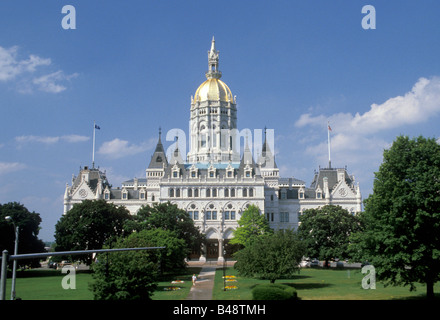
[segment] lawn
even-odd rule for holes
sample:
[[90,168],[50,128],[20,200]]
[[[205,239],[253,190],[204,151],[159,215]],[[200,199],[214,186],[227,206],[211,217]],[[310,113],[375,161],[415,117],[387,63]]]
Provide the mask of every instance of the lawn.
[[[378,282],[375,290],[366,290],[361,288],[361,281],[364,276],[359,269],[344,270],[305,268],[299,274],[292,279],[277,280],[276,282],[292,286],[297,290],[299,298],[303,300],[381,300],[404,299],[416,299],[425,296],[425,285],[417,285],[417,291],[411,293],[408,287],[385,287]],[[17,297],[26,300],[93,300],[93,294],[89,289],[89,283],[93,281],[92,274],[88,271],[77,271],[76,276],[76,289],[63,289],[61,284],[64,276],[59,270],[47,269],[37,269],[18,272],[16,285]],[[227,268],[227,275],[236,276],[236,282],[228,282],[228,285],[235,285],[238,289],[223,291],[223,271],[220,267],[216,273],[213,294],[213,300],[252,300],[251,289],[261,283],[268,283],[268,281],[258,280],[239,276],[233,268]],[[165,277],[158,283],[158,287],[153,296],[153,300],[184,300],[188,295],[192,285],[191,274],[200,272],[201,268],[188,268],[186,272],[176,275],[169,275]],[[9,301],[10,293],[11,279],[7,278],[6,297]],[[434,290],[440,299],[440,283],[436,283]],[[170,287],[176,287],[180,290],[164,290]],[[172,284],[176,280],[184,281]]]
[[[89,286],[94,280],[90,271],[86,270],[77,271],[76,276],[75,289],[63,289],[62,284],[62,280],[67,274],[62,274],[60,270],[48,269],[33,269],[35,270],[18,271],[16,283],[16,297],[25,300],[94,300],[93,293],[89,290]],[[191,277],[193,273],[198,274],[202,268],[188,268],[184,273],[173,275],[165,275],[158,284],[158,287],[152,298],[154,300],[181,300],[186,298],[191,288],[192,284]],[[7,278],[6,295],[6,299],[10,300],[11,284],[11,278]],[[168,290],[170,287],[179,288],[178,290]],[[171,283],[176,280],[183,281],[176,284]]]
[[[299,274],[292,279],[287,279],[277,280],[276,283],[285,284],[294,287],[297,291],[299,298],[303,300],[374,300],[415,299],[424,297],[426,288],[423,284],[417,285],[417,291],[413,292],[409,292],[409,287],[385,287],[379,282],[376,283],[376,289],[363,289],[361,285],[362,278],[366,275],[361,273],[361,269],[336,269],[306,268],[301,270]],[[260,283],[269,283],[269,280],[258,280],[239,276],[237,272],[232,268],[228,268],[226,274],[236,276],[236,282],[230,283],[236,285],[237,289],[224,291],[223,276],[223,269],[217,269],[213,294],[213,300],[252,300],[251,290]],[[434,289],[439,297],[440,285],[438,282]]]

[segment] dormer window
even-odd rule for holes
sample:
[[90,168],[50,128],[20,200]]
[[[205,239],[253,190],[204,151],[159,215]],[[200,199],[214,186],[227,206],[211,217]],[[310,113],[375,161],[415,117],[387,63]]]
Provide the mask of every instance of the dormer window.
[[172,177],[175,178],[179,178],[180,176],[180,168],[176,165],[174,165],[172,169]]
[[322,199],[322,191],[319,186],[316,190],[316,199]]
[[139,199],[141,200],[145,200],[146,198],[146,191],[145,189],[141,189],[139,193]]
[[299,191],[298,195],[299,199],[305,199],[305,192],[303,188],[300,188]]
[[227,178],[233,178],[234,176],[234,169],[231,165],[230,163],[226,169],[226,174]]
[[197,167],[193,164],[190,168],[189,171],[190,169],[190,177],[194,179],[198,177],[198,171]]
[[252,176],[252,169],[249,165],[246,165],[245,169],[244,167],[244,174],[246,178],[251,178]]
[[211,178],[215,178],[216,176],[216,169],[211,165],[208,170],[208,177]]
[[123,189],[122,192],[122,200],[128,200],[128,191],[125,189]]
[[106,200],[110,200],[110,190],[108,189],[107,188],[104,192],[104,199]]

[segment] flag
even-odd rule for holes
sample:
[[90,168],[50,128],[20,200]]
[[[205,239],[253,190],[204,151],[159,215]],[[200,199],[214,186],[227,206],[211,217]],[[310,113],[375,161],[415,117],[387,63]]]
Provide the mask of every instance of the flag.
[[100,129],[100,127],[99,126],[95,124],[95,129],[101,130]]
[[328,130],[331,131],[333,130],[331,128],[329,124],[328,126]]

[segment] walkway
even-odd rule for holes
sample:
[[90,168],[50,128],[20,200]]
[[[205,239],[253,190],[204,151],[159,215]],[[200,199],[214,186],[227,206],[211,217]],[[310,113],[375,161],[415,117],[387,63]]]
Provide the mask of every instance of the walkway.
[[[212,300],[213,291],[215,274],[217,268],[221,268],[224,266],[221,264],[217,264],[217,261],[207,261],[206,263],[194,262],[189,262],[188,265],[193,266],[200,266],[203,268],[198,275],[198,278],[196,282],[196,285],[191,288],[190,292],[185,300]],[[228,261],[226,266],[230,267],[234,265],[235,261]]]
[[214,285],[214,279],[216,270],[216,266],[204,265],[198,276],[197,280],[195,285],[193,285],[186,299],[187,300],[212,300],[212,293]]

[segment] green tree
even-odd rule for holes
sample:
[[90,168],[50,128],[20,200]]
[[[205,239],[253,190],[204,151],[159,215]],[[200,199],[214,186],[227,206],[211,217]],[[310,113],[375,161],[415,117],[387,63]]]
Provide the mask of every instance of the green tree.
[[351,214],[346,210],[339,206],[327,205],[321,208],[305,210],[303,215],[300,218],[300,224],[298,228],[298,233],[301,239],[303,239],[307,248],[306,255],[310,257],[315,257],[321,260],[325,260],[325,265],[328,266],[328,263],[331,258],[337,258],[344,259],[350,257],[349,252],[349,236],[360,229],[360,222],[358,217]]
[[361,215],[365,230],[352,236],[352,249],[356,258],[368,260],[375,267],[377,278],[390,285],[409,285],[411,290],[415,289],[415,282],[426,283],[427,297],[431,298],[434,294],[433,287],[440,277],[440,146],[435,139],[420,137],[413,139],[403,136],[398,136],[389,149],[384,151],[382,164],[376,174],[372,193],[365,202],[365,212]]
[[199,229],[194,225],[194,221],[191,219],[186,211],[178,208],[176,204],[166,203],[155,204],[152,206],[144,206],[140,209],[135,217],[133,222],[131,222],[131,227],[136,230],[161,229],[174,232],[179,239],[184,239],[186,246],[183,251],[187,257],[193,248],[200,248],[204,238]]
[[238,222],[239,227],[234,231],[234,236],[229,243],[234,244],[238,244],[246,247],[255,240],[255,238],[265,234],[272,234],[273,230],[270,228],[269,223],[262,213],[261,215],[260,209],[254,205],[250,205],[242,214]]
[[[8,250],[9,254],[14,254],[15,238],[15,229],[12,223],[5,220],[6,216],[10,216],[14,222],[19,228],[18,254],[45,252],[44,247],[44,242],[38,238],[40,228],[40,224],[42,221],[39,213],[31,212],[22,204],[15,202],[10,202],[5,204],[0,204],[0,247],[1,251]],[[39,261],[34,259],[29,260],[18,260],[18,266],[30,265],[33,267],[39,266]]]
[[236,261],[234,266],[241,275],[248,277],[252,277],[260,279],[268,280],[272,283],[279,279],[293,276],[298,270],[300,262],[305,252],[305,248],[295,232],[291,230],[279,230],[272,234],[267,233],[258,237],[254,237],[254,241],[250,242],[246,247],[234,254]]
[[[117,240],[118,237],[128,234],[133,230],[128,230],[124,227],[132,217],[129,212],[125,207],[118,207],[111,203],[109,203],[104,200],[84,200],[81,204],[76,204],[64,215],[60,218],[55,227],[56,251],[65,251],[84,250],[101,249],[104,244],[110,245]],[[92,262],[92,255],[80,255],[75,258],[88,264]]]
[[[153,293],[156,288],[159,274],[160,262],[162,254],[157,248],[152,250],[128,251],[105,253],[99,254],[95,263],[92,264],[94,282],[90,284],[95,300],[150,300]],[[113,248],[129,248],[150,247],[157,246],[163,237],[163,233],[158,237],[152,237],[152,230],[145,230],[140,232],[136,232],[125,238],[120,238],[113,246]]]
[[160,265],[160,269],[161,273],[168,272],[177,272],[185,269],[186,265],[184,260],[187,256],[187,245],[184,239],[178,237],[175,231],[165,230],[159,228],[157,229],[148,229],[138,232],[137,237],[145,239],[144,240],[149,246],[160,247],[166,247],[156,252]]

